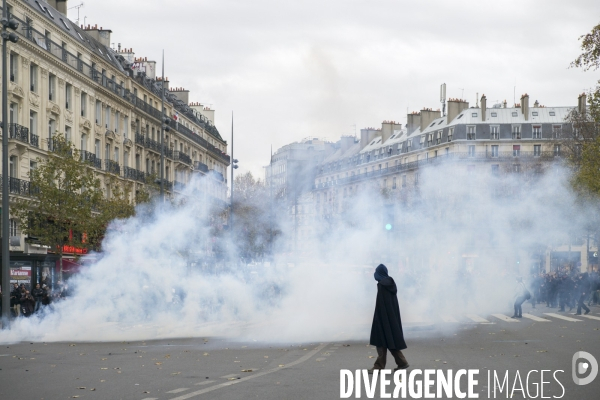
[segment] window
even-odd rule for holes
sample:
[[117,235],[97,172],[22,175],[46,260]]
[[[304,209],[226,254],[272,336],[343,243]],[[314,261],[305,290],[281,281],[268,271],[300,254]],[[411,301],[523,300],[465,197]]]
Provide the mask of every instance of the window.
[[111,107],[107,106],[105,109],[105,125],[106,129],[110,129],[112,128],[111,123]]
[[516,173],[520,173],[521,171],[521,165],[519,164],[513,164],[513,172]]
[[397,185],[397,178],[395,177],[393,177],[392,189],[396,189]]
[[491,117],[497,117],[497,113],[495,112],[491,112]]
[[56,80],[56,76],[52,74],[49,74],[48,81],[48,87],[49,93],[48,98],[51,102],[52,101],[56,98],[55,93]]
[[135,167],[138,171],[141,170],[141,158],[139,154],[136,154],[135,159]]
[[532,116],[538,116],[538,112],[534,112],[536,111],[532,112]]
[[499,174],[499,165],[497,164],[493,164],[495,165],[491,165],[491,171],[493,176],[498,176]]
[[49,119],[48,128],[48,139],[51,139],[53,136],[55,132],[56,128],[56,121],[53,119]]
[[81,115],[82,117],[86,117],[87,111],[87,95],[85,92],[81,92],[80,104],[81,110]]
[[130,117],[126,116],[124,118],[124,123],[123,130],[124,138],[126,139],[128,138],[129,124],[129,118]]
[[65,126],[65,138],[67,142],[70,142],[72,138],[71,134],[72,132],[72,131],[71,127],[67,126]]
[[441,144],[442,137],[443,131],[439,130],[441,131],[438,131],[436,140],[436,144]]
[[87,135],[82,133],[80,143],[80,147],[81,151],[87,151]]
[[492,145],[491,148],[491,155],[493,158],[497,158],[499,155],[499,146],[497,145]]
[[454,129],[455,128],[450,128],[448,132],[448,142],[451,142],[453,137]]
[[95,116],[96,124],[99,125],[101,124],[102,112],[102,104],[100,100],[96,100],[96,105]]
[[457,118],[457,119],[461,119],[462,118],[464,114],[460,114]]
[[533,130],[532,137],[534,139],[541,139],[541,126],[533,126]]
[[31,63],[30,66],[30,91],[37,93],[38,89],[38,68],[36,64]]
[[518,113],[516,112],[512,112],[512,117],[517,117],[518,115]]
[[9,58],[10,82],[15,82],[17,78],[18,68],[18,58],[19,56],[15,53],[11,52]]
[[498,140],[499,138],[499,126],[491,126],[490,129],[490,140]]
[[534,145],[534,156],[537,157],[541,156],[541,145]]
[[68,83],[66,83],[65,86],[65,108],[67,109],[71,109],[72,105],[71,96],[72,98],[72,85]]
[[11,237],[14,237],[19,236],[17,220],[11,218],[10,220],[9,218],[9,233]]
[[129,167],[129,152],[125,151],[124,153],[123,160],[123,164],[125,167]]
[[120,126],[121,122],[120,113],[121,112],[117,111],[115,113],[115,130],[114,128],[115,133],[118,133],[120,130]]
[[114,147],[114,158],[113,156],[114,161],[118,163],[119,161],[119,149],[118,147]]
[[512,127],[512,138],[515,139],[521,139],[521,132],[520,125],[516,125]]
[[146,173],[150,174],[151,172],[150,165],[150,161],[147,157],[146,162]]
[[406,187],[406,175],[402,175],[402,186],[403,188]]
[[554,156],[556,157],[560,157],[561,153],[561,145],[557,144],[554,147]]
[[479,115],[476,113],[472,113],[472,117],[476,117]]
[[70,26],[65,22],[63,18],[60,18],[61,21],[67,30],[70,30]]
[[554,111],[550,111],[549,114],[551,116],[555,116],[555,112]]
[[467,140],[475,140],[475,126],[467,126]]
[[105,145],[105,157],[103,157],[107,160],[110,160],[110,145],[111,144],[107,143]]
[[475,146],[473,145],[469,145],[468,148],[468,156],[471,157],[475,157]]
[[37,163],[36,161],[30,160],[30,174],[33,170],[37,169],[38,164]]
[[553,125],[553,137],[554,139],[558,139],[561,137],[562,129],[561,125]]
[[37,112],[30,110],[30,121],[29,126],[30,134],[35,135],[37,135]]
[[18,165],[18,160],[17,156],[10,156],[9,161],[9,177],[14,178],[18,178],[17,173]]
[[101,159],[101,143],[99,139],[96,139],[95,142],[95,155],[97,159]]
[[513,156],[515,157],[519,157],[520,155],[520,145],[513,145]]
[[449,154],[449,147],[446,147],[445,150],[445,155],[448,156]]

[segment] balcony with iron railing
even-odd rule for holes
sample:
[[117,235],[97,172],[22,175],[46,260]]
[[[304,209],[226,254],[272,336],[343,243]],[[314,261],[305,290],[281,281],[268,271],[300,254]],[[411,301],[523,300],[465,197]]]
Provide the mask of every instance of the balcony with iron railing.
[[[22,142],[27,143],[29,143],[29,129],[25,127],[15,123],[9,123],[8,125],[9,135],[9,139],[15,139]],[[0,128],[2,123],[0,121]]]
[[[13,177],[9,177],[9,193],[12,194],[24,196],[30,196],[33,191],[30,182]],[[0,182],[2,179],[2,175],[0,175]]]
[[157,152],[160,153],[160,149],[161,149],[160,143],[148,137],[145,138],[144,146],[149,149]]
[[105,171],[113,174],[120,175],[120,166],[117,161],[112,160],[108,159],[104,159],[104,169]]
[[143,172],[133,168],[125,166],[124,168],[123,166],[123,176],[124,178],[138,181],[144,183],[146,179],[146,174]]
[[184,152],[178,151],[176,151],[175,150],[173,159],[180,162],[191,165],[192,163],[191,157],[190,157],[186,154]]
[[513,152],[486,152],[472,153],[456,152],[429,158],[396,165],[378,170],[361,173],[346,177],[319,183],[313,185],[313,189],[319,189],[336,186],[380,176],[384,176],[406,171],[412,170],[430,165],[439,165],[445,162],[458,161],[479,161],[483,162],[493,160],[495,161],[500,160],[508,161],[521,160],[525,162],[537,160],[549,161],[560,156],[552,152],[525,152],[521,151],[518,155],[514,155]]
[[57,153],[61,153],[65,150],[67,154],[71,156],[73,152],[71,147],[66,143],[63,141],[57,141],[57,140],[53,138],[49,138],[47,139],[48,151]]
[[197,171],[207,174],[209,170],[207,165],[199,161],[196,161],[194,164],[194,170]]
[[220,182],[224,182],[225,180],[225,179],[222,173],[219,172],[214,170],[210,170],[209,172],[209,176],[210,176],[214,179]]
[[95,154],[84,150],[80,150],[80,161],[89,163],[93,166],[96,167],[96,162],[97,158]]
[[144,135],[139,133],[135,133],[135,138],[134,136],[135,143],[144,146],[145,144],[145,139]]

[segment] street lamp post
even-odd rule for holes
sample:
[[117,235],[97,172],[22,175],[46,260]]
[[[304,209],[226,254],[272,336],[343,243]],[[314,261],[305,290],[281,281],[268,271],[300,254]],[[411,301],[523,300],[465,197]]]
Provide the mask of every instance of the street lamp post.
[[238,160],[234,159],[234,143],[233,120],[233,111],[232,116],[231,139],[231,191],[230,202],[229,225],[229,231],[232,235],[233,223],[234,198],[234,169],[238,169]]
[[9,243],[9,172],[8,147],[9,133],[8,126],[8,93],[7,42],[17,43],[19,37],[12,30],[18,29],[18,22],[10,18],[7,11],[7,1],[3,0],[2,9],[2,20],[1,18],[2,30],[1,34],[2,40],[2,149],[2,252],[2,327],[7,329],[10,315],[10,266]]

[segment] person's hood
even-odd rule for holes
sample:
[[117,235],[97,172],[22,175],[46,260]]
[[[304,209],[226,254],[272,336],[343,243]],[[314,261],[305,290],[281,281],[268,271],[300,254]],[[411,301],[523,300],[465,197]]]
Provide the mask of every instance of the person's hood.
[[381,264],[376,268],[374,275],[374,279],[379,282],[381,280],[389,277],[387,268],[385,265]]
[[388,277],[381,279],[378,283],[381,287],[382,288],[388,291],[393,294],[397,294],[397,287],[393,279],[394,278]]

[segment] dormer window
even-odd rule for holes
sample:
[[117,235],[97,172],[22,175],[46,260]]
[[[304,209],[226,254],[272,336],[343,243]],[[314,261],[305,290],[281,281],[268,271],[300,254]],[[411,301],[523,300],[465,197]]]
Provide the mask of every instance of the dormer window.
[[549,114],[551,116],[555,116],[555,112],[554,111],[550,111]]
[[460,114],[457,118],[458,119],[462,118],[464,114]]
[[496,112],[492,112],[491,115],[491,117],[497,117],[497,113]]
[[472,117],[477,117],[478,114],[476,113],[472,113]]
[[532,116],[538,116],[538,112],[532,112]]
[[512,117],[517,117],[518,115],[518,113],[516,112],[512,112]]

